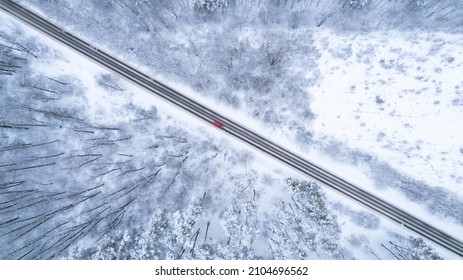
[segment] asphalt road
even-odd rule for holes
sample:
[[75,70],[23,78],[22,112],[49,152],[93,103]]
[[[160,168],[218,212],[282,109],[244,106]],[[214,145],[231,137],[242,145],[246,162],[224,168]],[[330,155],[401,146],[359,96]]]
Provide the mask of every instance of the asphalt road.
[[286,164],[324,185],[332,188],[363,205],[409,229],[456,254],[463,257],[463,242],[398,208],[339,177],[328,171],[274,143],[228,118],[198,103],[176,91],[160,83],[134,68],[87,43],[10,0],[0,0],[0,8],[8,13],[94,61],[153,94],[157,95],[206,122],[214,126],[214,121],[219,121],[223,126],[222,130]]

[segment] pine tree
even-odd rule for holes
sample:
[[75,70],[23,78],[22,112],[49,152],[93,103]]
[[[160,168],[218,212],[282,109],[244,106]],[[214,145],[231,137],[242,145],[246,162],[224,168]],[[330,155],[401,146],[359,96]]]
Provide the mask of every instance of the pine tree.
[[254,173],[247,181],[246,187],[239,183],[234,186],[232,193],[232,205],[223,213],[221,223],[227,237],[226,243],[221,246],[218,251],[225,259],[254,259],[254,242],[260,233],[258,228],[257,213],[257,205],[254,198],[256,194],[250,187],[255,183]]
[[172,250],[178,252],[178,256],[173,256],[176,258],[182,258],[184,253],[188,250],[191,251],[194,245],[194,240],[191,238],[194,233],[193,228],[196,222],[199,218],[203,212],[202,204],[198,201],[192,201],[186,210],[181,212],[177,211],[172,215],[173,230],[172,241],[171,239]]
[[292,202],[288,203],[283,201],[277,204],[270,225],[271,231],[269,235],[269,244],[275,259],[292,259],[327,258],[341,258],[342,255],[341,250],[337,244],[340,236],[340,228],[334,215],[330,213],[326,202],[326,198],[319,185],[313,182],[299,181],[289,178],[287,182],[288,187],[292,195]]
[[347,0],[350,6],[360,8],[365,6],[370,0]]
[[[198,201],[192,201],[186,210],[182,211],[177,211],[172,214],[158,209],[154,212],[148,226],[123,231],[119,230],[109,233],[102,238],[97,246],[82,249],[76,248],[72,249],[69,257],[72,259],[93,259],[108,260],[117,259],[128,260],[151,259],[171,259],[190,258],[195,240],[191,238],[194,234],[193,227],[203,212],[202,204]],[[206,257],[207,255],[205,248],[202,252]],[[213,254],[212,250],[209,255]]]
[[223,11],[228,5],[228,0],[191,0],[192,6],[197,10],[202,12],[213,13],[219,11]]
[[395,233],[390,233],[391,239],[388,244],[381,244],[385,249],[389,251],[396,259],[411,260],[441,260],[442,258],[436,253],[434,249],[427,244],[422,238],[415,238],[411,236],[406,237]]
[[416,0],[417,7],[418,6],[424,6],[422,7],[426,6],[426,5],[428,1],[426,0]]

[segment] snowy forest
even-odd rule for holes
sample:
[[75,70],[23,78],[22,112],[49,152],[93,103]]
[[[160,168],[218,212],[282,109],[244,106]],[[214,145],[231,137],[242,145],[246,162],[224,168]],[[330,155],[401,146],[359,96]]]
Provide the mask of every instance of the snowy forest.
[[[138,89],[108,72],[71,55],[67,51],[28,31],[20,22],[0,14],[0,233],[1,259],[441,259],[445,256],[421,238],[366,209],[337,196],[315,182],[273,162],[267,166],[261,156],[210,128],[192,123],[156,101],[148,101]],[[429,214],[463,227],[463,196],[453,188],[429,183],[404,173],[383,159],[364,150],[349,147],[335,138],[317,139],[314,124],[318,116],[310,107],[313,97],[305,89],[317,86],[325,74],[320,67],[322,51],[317,45],[316,30],[325,29],[334,34],[364,34],[381,31],[414,32],[428,31],[455,34],[462,33],[463,5],[461,1],[332,0],[142,0],[65,1],[23,0],[18,2],[42,13],[53,22],[120,59],[139,66],[153,77],[188,86],[197,96],[222,104],[257,122],[271,135],[283,135],[302,151],[314,146],[327,157],[349,164],[367,166],[369,178],[381,188],[391,188],[401,193],[406,199],[422,206]],[[375,94],[373,106],[387,102],[388,96]],[[349,55],[348,48],[329,51],[342,58]],[[372,53],[364,53],[363,59]]]

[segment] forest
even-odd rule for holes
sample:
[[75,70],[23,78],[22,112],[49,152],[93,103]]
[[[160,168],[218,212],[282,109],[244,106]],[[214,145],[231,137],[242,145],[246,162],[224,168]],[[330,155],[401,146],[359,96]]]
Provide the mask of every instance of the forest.
[[[360,210],[331,199],[320,185],[305,178],[298,178],[275,167],[270,170],[260,167],[258,155],[204,128],[189,127],[188,122],[170,115],[157,105],[141,105],[136,99],[139,93],[124,81],[103,70],[79,70],[47,71],[45,66],[79,63],[27,33],[17,24],[3,19],[0,35],[0,245],[7,249],[0,253],[0,259],[350,259],[358,258],[385,259],[441,259],[440,255],[421,238],[403,230],[388,226],[368,210]],[[314,28],[330,28],[337,32],[369,32],[373,30],[418,30],[431,28],[437,32],[461,32],[463,4],[458,1],[341,0],[337,1],[259,0],[130,1],[118,0],[90,1],[55,1],[27,0],[19,3],[38,7],[49,14],[49,18],[118,57],[147,67],[150,74],[188,85],[205,98],[212,98],[260,122],[271,131],[285,134],[299,146],[315,145],[347,162],[368,160],[378,181],[400,178],[398,187],[412,200],[421,201],[435,213],[461,222],[461,208],[449,206],[458,205],[462,199],[403,175],[380,160],[359,151],[344,149],[338,142],[321,143],[314,138],[311,123],[316,117],[309,106],[312,98],[304,91],[322,77],[318,64],[319,51],[313,44]],[[380,230],[380,238],[372,238]]]

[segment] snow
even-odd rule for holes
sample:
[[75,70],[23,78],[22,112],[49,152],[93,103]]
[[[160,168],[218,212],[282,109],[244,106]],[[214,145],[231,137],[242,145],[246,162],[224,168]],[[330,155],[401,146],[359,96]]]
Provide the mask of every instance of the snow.
[[[316,140],[334,138],[348,147],[370,153],[410,176],[434,186],[440,186],[463,196],[461,187],[463,162],[461,124],[463,110],[451,102],[458,96],[463,84],[458,73],[463,73],[463,36],[443,33],[415,33],[398,32],[345,35],[334,34],[329,30],[320,29],[313,35],[322,56],[319,60],[320,72],[324,74],[320,83],[306,90],[313,98],[310,105],[316,117],[313,127]],[[444,217],[432,215],[424,207],[407,199],[397,190],[377,185],[368,175],[369,171],[360,164],[356,166],[336,161],[320,152],[315,146],[302,150],[291,141],[285,131],[275,131],[263,126],[260,122],[212,99],[201,97],[201,103],[227,116],[232,116],[235,121],[262,135],[271,135],[271,140],[328,170],[451,235],[463,231],[463,227]],[[407,232],[403,228],[385,218],[381,218],[381,230],[368,231],[368,240],[380,240],[385,238],[385,231]],[[158,80],[198,101],[200,94],[187,86],[169,81],[166,77],[156,76]],[[281,164],[259,151],[254,151],[261,172]],[[331,201],[336,200],[355,208],[349,199],[325,187]],[[344,225],[343,233],[345,240],[349,237],[347,233],[365,232],[354,226],[350,229]],[[367,251],[366,255],[355,255],[359,258],[372,258],[371,253]],[[294,174],[295,170],[285,167],[283,173]],[[352,55],[338,54],[344,48]],[[384,103],[378,104],[376,96],[384,99]],[[372,49],[374,53],[367,53]]]
[[[327,137],[332,137],[342,142],[348,147],[370,152],[390,163],[397,163],[396,167],[412,176],[433,185],[436,184],[462,195],[463,191],[451,175],[461,173],[458,162],[463,163],[462,156],[458,153],[448,153],[449,162],[454,161],[452,166],[443,165],[432,161],[436,156],[436,147],[445,150],[456,149],[463,141],[462,135],[459,131],[460,123],[457,118],[463,118],[463,110],[448,104],[452,96],[440,96],[441,100],[447,99],[445,107],[440,109],[430,101],[434,99],[436,95],[414,96],[407,105],[399,95],[389,97],[386,92],[400,92],[404,83],[415,74],[402,75],[388,72],[383,69],[374,69],[380,72],[366,76],[366,69],[370,66],[357,63],[353,57],[347,63],[342,59],[334,58],[326,48],[322,55],[321,72],[326,74],[319,85],[314,88],[309,88],[308,92],[314,97],[311,107],[317,115],[314,125],[315,136],[321,140]],[[361,164],[355,166],[337,161],[327,156],[314,147],[303,150],[294,144],[283,131],[273,131],[256,120],[243,114],[238,114],[231,108],[212,99],[201,98],[201,103],[240,123],[261,135],[271,135],[271,140],[348,181],[440,229],[450,234],[463,231],[463,227],[455,224],[452,220],[441,216],[432,215],[424,206],[406,199],[400,191],[382,186],[377,186],[375,181],[369,178],[369,170]],[[349,92],[352,84],[366,83],[373,84],[367,77],[386,79],[396,79],[391,90],[381,85],[371,86],[372,90],[362,90],[353,94]],[[199,100],[200,94],[187,86],[173,83],[164,77],[159,76],[155,78],[193,99]],[[258,163],[263,168],[256,168],[264,173],[274,166],[280,166],[280,162],[259,151],[254,151]],[[375,44],[374,38],[380,43],[374,47],[386,43],[384,39],[393,35],[379,33],[366,35],[356,35],[352,44],[366,42]],[[322,41],[329,36],[334,49],[338,49],[348,40],[343,36],[335,37],[328,29],[314,36]],[[376,95],[381,95],[395,108],[385,112],[378,110],[375,100]],[[419,142],[423,150],[416,150],[405,160],[401,152]],[[382,131],[391,131],[392,138],[377,142],[377,134]],[[446,44],[451,50],[461,39],[439,34],[451,41]],[[457,76],[449,74],[447,84],[460,83]],[[430,125],[438,126],[444,132],[435,134],[428,131],[436,131]],[[284,174],[294,174],[298,172],[286,166]],[[242,148],[248,146],[239,141],[233,141],[233,145]],[[356,120],[355,115],[360,115],[365,124],[360,126]],[[442,141],[441,137],[445,132],[452,141]],[[395,33],[394,42],[400,41],[400,34]],[[391,45],[381,45],[384,51],[388,51]],[[346,204],[347,197],[336,198]],[[397,113],[391,116],[387,113],[395,109]],[[419,55],[409,50],[411,57]],[[410,123],[410,127],[403,126],[403,122]],[[415,98],[422,98],[417,105]],[[409,69],[413,61],[407,61]],[[383,144],[388,141],[392,148]],[[332,193],[329,189],[325,188],[325,192]],[[446,180],[446,184],[438,182]],[[363,102],[364,106],[357,105]],[[377,54],[378,58],[384,57]],[[406,47],[405,42],[401,46]]]
[[[274,131],[270,132],[256,120],[242,114],[238,114],[230,108],[211,99],[203,99],[202,103],[227,116],[233,116],[237,122],[254,131],[258,131],[262,136],[271,133],[271,140],[300,154],[305,154],[304,158],[319,165],[343,178],[348,174],[347,180],[398,207],[436,227],[450,234],[463,231],[463,227],[455,224],[450,220],[432,215],[422,206],[407,199],[399,191],[392,189],[381,189],[376,187],[374,182],[360,168],[333,160],[316,149],[312,149],[303,151],[294,147],[292,142],[281,134],[277,136]],[[375,240],[384,240],[388,238],[387,232],[397,232],[405,235],[410,234],[408,230],[385,217],[379,216],[381,226],[375,230],[367,230],[350,222],[348,216],[339,215],[344,244],[347,248],[353,246],[346,241],[353,235],[360,233],[367,239],[371,250],[381,250],[380,244],[375,244]],[[307,176],[290,167],[281,164],[281,162],[259,150],[253,150],[254,160],[251,168],[262,174],[272,174],[284,177],[303,178]],[[267,213],[276,197],[285,197],[286,195],[280,185],[274,182],[268,186],[260,199],[260,213]],[[349,198],[329,188],[324,188],[331,203],[340,203],[358,211],[370,211],[369,209],[354,202]],[[158,76],[157,79],[193,99],[198,98],[192,89],[185,85],[175,84]],[[366,252],[359,250],[351,250],[357,259],[369,259],[374,258],[370,251]],[[243,143],[238,139],[230,138],[226,143],[240,149],[249,149],[249,145]],[[435,244],[435,248],[440,248],[439,254],[448,259],[456,258],[453,254]],[[170,114],[174,112],[177,108],[171,108]],[[214,128],[213,133],[217,134],[218,130]]]
[[[323,77],[319,84],[308,90],[313,97],[311,108],[317,116],[314,126],[315,136],[320,139],[332,137],[351,148],[362,150],[377,156],[402,172],[423,181],[432,186],[440,186],[463,196],[462,178],[463,163],[461,123],[463,112],[461,105],[452,104],[461,98],[463,84],[461,78],[463,71],[463,36],[458,34],[402,32],[374,33],[350,35],[337,35],[325,30],[316,33],[317,43],[322,55],[319,65]],[[347,54],[338,54],[344,50]]]
[[[350,147],[368,151],[389,162],[395,167],[432,185],[441,185],[456,193],[463,194],[460,184],[463,155],[459,150],[463,141],[458,120],[463,118],[461,107],[452,103],[458,95],[443,94],[463,86],[457,74],[462,72],[462,37],[444,34],[391,34],[377,33],[350,35],[334,35],[328,30],[321,30],[313,37],[320,38],[316,42],[322,54],[320,66],[322,73],[326,73],[319,84],[306,90],[313,98],[311,108],[318,115],[313,126],[316,139],[335,138]],[[113,113],[129,102],[139,107],[148,109],[154,105],[162,117],[176,123],[191,134],[203,134],[217,138],[219,143],[235,150],[249,150],[249,146],[225,135],[218,129],[182,111],[161,99],[148,93],[125,81],[118,81],[124,89],[122,93],[113,94],[108,98],[108,92],[102,91],[96,77],[107,74],[106,70],[30,28],[22,26],[28,36],[38,37],[48,46],[59,51],[58,58],[49,61],[41,60],[33,64],[34,70],[45,75],[57,76],[71,73],[81,81],[85,89],[88,104],[95,119],[117,116],[114,122],[123,122],[127,115]],[[343,177],[369,191],[413,213],[450,233],[463,232],[463,228],[431,215],[421,206],[406,199],[397,190],[380,188],[358,167],[338,162],[326,156],[313,147],[303,150],[295,145],[284,132],[276,133],[256,120],[210,98],[206,98],[186,85],[174,82],[158,74],[155,78],[209,107],[264,135],[271,135],[271,140],[298,153],[304,154],[306,158]],[[250,169],[260,174],[271,174],[267,180],[260,178],[261,194],[259,212],[261,216],[267,213],[276,199],[287,196],[281,187],[284,177],[305,178],[301,174],[259,151],[252,151],[250,166],[227,167],[244,172]],[[353,248],[351,238],[361,232],[373,249],[381,249],[378,241],[387,239],[387,232],[397,232],[409,236],[409,231],[380,216],[380,226],[370,231],[351,222],[349,216],[339,213],[338,220],[342,227],[342,240],[347,248]],[[324,188],[332,205],[338,202],[354,211],[370,211],[331,190]],[[357,61],[366,58],[355,56],[366,49],[370,43],[375,50],[374,60],[366,63]],[[353,55],[344,54],[332,55],[347,45],[345,41],[350,42]],[[356,258],[373,258],[370,252],[351,250]],[[422,88],[422,93],[403,92],[405,84],[411,90]],[[429,51],[439,44],[438,54],[428,58]],[[2,23],[12,21],[11,17],[1,12]],[[443,257],[456,258],[444,250],[439,250]],[[412,78],[432,73],[432,77],[419,79]],[[391,45],[401,45],[401,50],[392,49]],[[380,96],[384,103],[376,103],[376,96]],[[437,71],[435,65],[447,64]],[[402,154],[405,150],[408,157],[405,161]],[[252,32],[248,30],[246,36],[252,38]],[[432,92],[440,88],[443,93]],[[418,60],[422,68],[416,68]],[[216,229],[216,235],[220,234],[220,229]],[[214,221],[219,219],[211,215]],[[384,57],[384,64],[379,60]],[[385,63],[392,66],[383,67]]]

